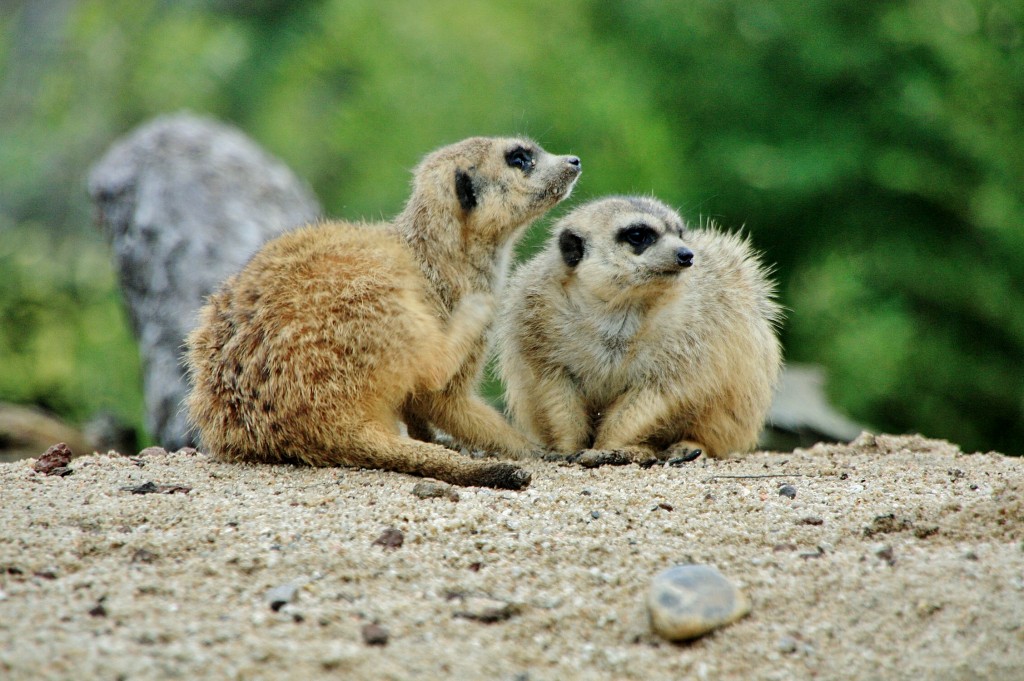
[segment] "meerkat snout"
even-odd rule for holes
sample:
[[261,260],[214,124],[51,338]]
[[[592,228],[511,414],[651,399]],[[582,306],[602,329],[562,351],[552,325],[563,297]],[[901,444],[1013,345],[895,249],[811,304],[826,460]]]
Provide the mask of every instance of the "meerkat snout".
[[676,261],[679,266],[683,268],[692,267],[694,255],[692,251],[685,247],[681,247],[676,250]]

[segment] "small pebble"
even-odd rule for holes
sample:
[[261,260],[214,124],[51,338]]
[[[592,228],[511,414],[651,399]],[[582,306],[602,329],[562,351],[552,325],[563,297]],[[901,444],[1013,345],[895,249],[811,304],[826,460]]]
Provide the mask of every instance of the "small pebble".
[[37,472],[52,476],[64,476],[70,474],[71,470],[68,465],[73,457],[73,452],[66,443],[59,443],[52,446],[43,454],[38,458],[32,468]]
[[383,646],[387,644],[389,639],[389,632],[386,628],[374,623],[363,625],[361,632],[364,643],[373,646]]
[[452,485],[436,481],[424,480],[415,484],[412,490],[412,494],[422,499],[433,498],[447,498],[453,501],[458,501],[460,497],[457,491],[455,491]]
[[933,536],[939,532],[939,527],[936,525],[924,525],[915,527],[914,528],[913,533],[916,538],[923,539]]
[[869,538],[877,534],[885,534],[898,532],[913,528],[913,524],[909,519],[903,518],[897,518],[894,513],[881,515],[874,518],[870,526],[864,528],[864,536]]
[[520,607],[515,604],[493,599],[481,597],[463,597],[460,608],[453,613],[453,617],[468,619],[490,624],[507,620],[520,613]]
[[148,481],[140,485],[132,487],[130,486],[120,488],[121,490],[140,495],[147,494],[177,494],[175,493],[187,494],[191,491],[191,487],[174,484],[158,484],[151,481]]
[[777,647],[779,651],[786,654],[790,654],[796,652],[798,645],[796,639],[790,636],[784,636],[777,642]]
[[373,542],[373,545],[378,545],[388,549],[398,549],[404,544],[404,535],[398,528],[390,527],[383,531],[381,535]]
[[286,605],[295,601],[298,591],[298,585],[291,583],[287,583],[270,589],[265,595],[265,599],[273,611],[278,611]]
[[796,497],[797,492],[795,487],[787,484],[788,485],[783,485],[779,488],[778,493],[780,495],[792,499]]
[[692,639],[738,620],[750,612],[750,601],[713,566],[692,564],[676,566],[662,572],[652,580],[647,602],[651,625],[655,633],[670,641],[676,641]]
[[593,519],[599,519],[600,517],[600,512],[596,510],[592,510],[590,514]]
[[162,447],[158,446],[151,446],[143,449],[139,451],[138,456],[142,457],[153,456],[166,456],[168,453],[166,449]]

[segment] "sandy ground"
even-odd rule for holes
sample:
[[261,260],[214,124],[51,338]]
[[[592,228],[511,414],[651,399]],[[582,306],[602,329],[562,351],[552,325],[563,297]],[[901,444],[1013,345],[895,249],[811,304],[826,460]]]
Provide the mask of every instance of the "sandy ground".
[[[916,437],[878,436],[851,446],[822,446],[785,453],[758,453],[737,461],[698,460],[679,468],[611,467],[593,470],[558,463],[532,462],[533,484],[523,492],[458,489],[459,498],[419,498],[411,492],[418,479],[379,471],[231,465],[188,452],[157,456],[90,455],[75,459],[66,478],[34,473],[31,460],[0,465],[0,679],[132,679],[530,679],[1024,679],[1024,460],[992,454],[964,454],[948,443]],[[643,602],[651,576],[668,566],[689,561],[713,564],[748,593],[754,604],[750,616],[690,644],[668,644],[650,633]],[[490,623],[458,615],[490,608],[481,598],[493,599],[506,619]],[[372,622],[388,630],[387,645],[368,645],[360,632]],[[268,590],[296,586],[293,601],[273,610],[267,599]],[[124,490],[147,482],[180,487],[167,493],[137,494]],[[400,530],[405,541],[397,548],[373,543],[388,527]],[[777,492],[783,483],[796,488],[793,500]]]

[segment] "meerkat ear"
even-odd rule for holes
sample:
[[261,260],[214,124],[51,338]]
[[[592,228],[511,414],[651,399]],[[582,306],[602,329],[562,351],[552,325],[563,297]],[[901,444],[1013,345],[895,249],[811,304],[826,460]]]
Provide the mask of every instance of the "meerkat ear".
[[469,173],[458,168],[455,172],[455,190],[460,204],[464,211],[469,211],[477,206],[477,197],[472,178]]
[[584,255],[584,242],[583,238],[571,231],[567,229],[561,232],[559,236],[559,247],[563,260],[569,268],[574,268],[581,261]]

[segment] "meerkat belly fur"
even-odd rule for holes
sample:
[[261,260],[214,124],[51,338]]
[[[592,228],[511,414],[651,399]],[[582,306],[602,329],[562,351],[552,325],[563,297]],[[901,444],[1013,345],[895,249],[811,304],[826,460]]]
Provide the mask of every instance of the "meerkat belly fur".
[[401,436],[400,420],[406,419],[415,433],[427,438],[435,425],[465,445],[515,456],[536,448],[475,393],[485,351],[485,335],[493,317],[493,296],[505,276],[511,248],[530,222],[568,196],[581,170],[578,157],[552,155],[526,139],[471,138],[429,154],[415,170],[412,195],[403,211],[392,223],[364,224],[329,222],[300,228],[266,244],[238,274],[228,280],[201,311],[198,327],[187,338],[186,364],[192,387],[185,406],[205,448],[223,460],[365,466],[434,477],[457,484],[520,488],[529,483],[530,474],[513,464],[472,461],[442,446]]
[[634,461],[681,456],[699,449],[718,458],[754,448],[768,411],[782,360],[776,329],[782,311],[774,301],[774,285],[746,239],[713,228],[689,229],[675,212],[656,200],[639,197],[606,197],[581,206],[557,223],[544,250],[517,270],[508,287],[496,331],[499,374],[505,385],[507,406],[515,421],[526,433],[552,449],[567,453],[613,452]]

